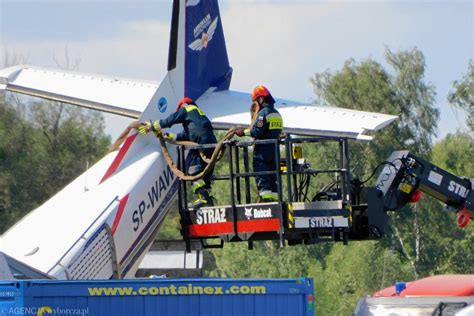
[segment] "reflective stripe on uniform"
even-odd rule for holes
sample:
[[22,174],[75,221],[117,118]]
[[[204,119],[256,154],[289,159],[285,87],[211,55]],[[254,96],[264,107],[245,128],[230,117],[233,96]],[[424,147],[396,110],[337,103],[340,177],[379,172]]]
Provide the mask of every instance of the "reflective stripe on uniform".
[[263,199],[270,199],[276,201],[278,200],[278,193],[277,193],[270,191],[266,190],[264,191],[260,191],[259,194]]
[[266,116],[266,121],[267,119],[269,129],[283,129],[283,121],[281,115],[278,113],[271,113]]
[[206,203],[209,202],[200,195],[199,196],[199,197],[194,200],[193,203],[194,204],[202,203]]
[[196,110],[198,111],[199,115],[203,116],[205,115],[204,113],[198,106],[194,105],[186,105],[188,106],[184,106],[184,107],[187,112],[192,112],[190,111]]
[[203,179],[199,179],[199,180],[193,182],[192,185],[192,190],[195,194],[196,192],[196,191],[206,185],[205,181]]
[[193,166],[189,166],[187,172],[188,170],[188,174],[193,175],[198,173],[202,170],[200,165],[191,165]]

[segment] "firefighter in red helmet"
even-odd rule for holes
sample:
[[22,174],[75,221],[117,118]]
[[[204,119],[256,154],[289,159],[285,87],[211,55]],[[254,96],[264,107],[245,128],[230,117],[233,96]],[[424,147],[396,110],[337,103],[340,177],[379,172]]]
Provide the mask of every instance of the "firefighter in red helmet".
[[[200,144],[212,144],[217,143],[211,123],[204,113],[191,98],[185,97],[178,102],[176,111],[164,119],[158,120],[151,123],[146,123],[139,128],[139,132],[145,135],[148,131],[152,131],[156,134],[163,128],[168,128],[176,124],[182,124],[184,131],[175,135],[172,133],[167,133],[167,138],[173,141],[191,141]],[[212,169],[204,178],[197,180],[192,183],[192,190],[197,195],[197,199],[193,203],[194,208],[213,205],[213,198],[211,192],[211,179],[213,171]],[[185,167],[189,175],[195,175],[201,172],[208,165],[201,157],[198,149],[190,149],[186,158]],[[207,148],[202,150],[206,157],[209,158],[213,155],[213,148]]]
[[[283,121],[280,114],[274,107],[275,101],[267,88],[263,86],[257,86],[252,90],[253,112],[252,124],[249,129],[236,131],[237,136],[250,136],[257,140],[274,139],[278,139],[283,129]],[[276,171],[275,150],[275,144],[255,144],[253,158],[253,168],[255,172],[264,171]],[[278,200],[276,177],[275,173],[268,175],[264,175],[256,176],[257,187],[259,192],[259,202],[269,202]]]

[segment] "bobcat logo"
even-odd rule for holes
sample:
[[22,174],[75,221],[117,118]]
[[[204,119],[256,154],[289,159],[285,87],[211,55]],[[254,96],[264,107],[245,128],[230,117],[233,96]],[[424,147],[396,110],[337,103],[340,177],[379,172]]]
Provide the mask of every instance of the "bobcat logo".
[[253,216],[252,208],[244,208],[245,210],[245,215],[247,218],[248,219],[252,218]]

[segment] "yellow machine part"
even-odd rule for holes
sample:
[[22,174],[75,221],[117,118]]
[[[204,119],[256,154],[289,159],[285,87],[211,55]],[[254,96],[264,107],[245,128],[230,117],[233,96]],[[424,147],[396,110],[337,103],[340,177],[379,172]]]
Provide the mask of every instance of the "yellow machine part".
[[303,156],[302,146],[297,145],[293,145],[292,152],[292,158],[296,160],[296,159],[300,159],[304,157]]

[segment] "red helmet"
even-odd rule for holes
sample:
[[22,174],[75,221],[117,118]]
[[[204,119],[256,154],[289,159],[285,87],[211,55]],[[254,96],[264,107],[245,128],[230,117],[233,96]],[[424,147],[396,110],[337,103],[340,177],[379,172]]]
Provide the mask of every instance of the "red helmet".
[[193,100],[192,99],[188,97],[185,97],[179,101],[177,105],[176,111],[180,109],[180,107],[184,104],[188,104],[193,103]]
[[265,97],[269,95],[270,95],[270,93],[268,89],[266,87],[262,86],[258,86],[254,88],[252,94],[252,101],[257,101],[255,100],[259,97]]

